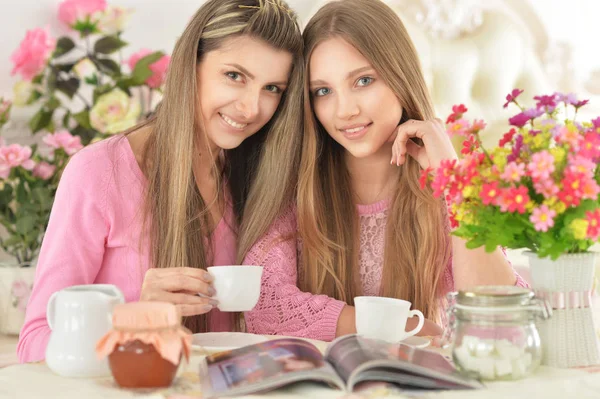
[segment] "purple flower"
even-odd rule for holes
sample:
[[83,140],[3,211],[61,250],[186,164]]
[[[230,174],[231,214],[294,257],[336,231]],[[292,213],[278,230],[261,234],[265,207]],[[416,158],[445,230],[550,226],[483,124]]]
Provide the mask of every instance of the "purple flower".
[[531,119],[523,112],[520,113],[510,118],[509,121],[510,125],[512,125],[521,128]]
[[531,108],[524,111],[524,114],[530,118],[530,119],[534,119],[544,114],[544,111],[540,109],[536,108]]
[[538,134],[542,132],[539,130],[530,130],[529,132],[530,136],[534,137],[538,135]]
[[574,93],[564,94],[556,92],[554,95],[555,96],[557,101],[562,102],[566,104],[573,104],[577,102],[577,98],[575,94]]
[[595,119],[594,119],[591,121],[595,129],[596,127],[596,129],[600,128],[600,117],[599,117]]
[[584,106],[589,103],[589,99],[584,100],[580,101],[579,101],[573,104],[572,104],[575,108],[579,108],[583,106]]
[[516,136],[515,143],[512,150],[512,153],[507,156],[507,162],[515,162],[518,158],[523,147],[523,143],[524,141],[523,136],[519,134],[519,135]]

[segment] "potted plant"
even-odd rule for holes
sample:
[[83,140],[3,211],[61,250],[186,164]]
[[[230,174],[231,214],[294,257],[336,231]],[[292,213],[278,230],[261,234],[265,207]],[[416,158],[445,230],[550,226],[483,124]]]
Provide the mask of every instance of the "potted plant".
[[526,248],[530,263],[532,286],[538,296],[545,298],[554,309],[552,318],[542,323],[540,330],[544,352],[544,363],[551,366],[568,367],[600,364],[598,339],[594,330],[591,297],[596,253],[589,250],[600,238],[600,118],[587,122],[577,121],[578,111],[588,103],[570,95],[554,94],[534,97],[535,107],[526,109],[517,101],[523,90],[514,89],[507,97],[505,107],[514,104],[520,111],[509,119],[510,126],[495,148],[483,148],[479,133],[486,127],[482,121],[469,122],[463,117],[467,110],[464,105],[455,106],[447,121],[448,134],[465,136],[461,160],[445,161],[436,171],[423,171],[422,186],[429,185],[438,197],[445,195],[455,236],[465,238],[469,248],[484,247],[491,252],[499,246],[512,249]]

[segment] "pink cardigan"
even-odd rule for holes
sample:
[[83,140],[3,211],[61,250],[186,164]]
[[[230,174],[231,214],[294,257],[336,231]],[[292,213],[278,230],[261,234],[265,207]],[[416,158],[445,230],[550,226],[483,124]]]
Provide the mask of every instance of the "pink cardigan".
[[[20,362],[29,362],[43,360],[51,331],[46,320],[46,304],[53,293],[66,287],[83,284],[113,284],[120,288],[128,302],[139,300],[144,276],[149,267],[149,249],[147,243],[140,244],[141,226],[141,207],[146,179],[139,167],[128,141],[124,136],[117,136],[84,148],[71,159],[62,176],[51,214],[38,261],[33,290],[27,307],[25,323],[20,334],[17,351]],[[232,209],[229,209],[212,235],[214,265],[234,265],[237,240],[233,227]],[[231,327],[226,315],[214,310],[212,331],[229,331]]]

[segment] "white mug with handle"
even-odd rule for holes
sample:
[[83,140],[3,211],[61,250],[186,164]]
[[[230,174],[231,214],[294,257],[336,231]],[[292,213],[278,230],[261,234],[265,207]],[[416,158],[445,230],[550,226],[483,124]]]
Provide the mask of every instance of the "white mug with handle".
[[[393,298],[369,296],[354,297],[356,317],[356,326],[357,334],[370,338],[378,339],[393,343],[397,343],[417,334],[423,327],[425,319],[421,311],[417,310],[410,310],[411,302],[399,299]],[[406,331],[406,323],[407,319],[416,315],[419,319],[418,325],[410,331]]]

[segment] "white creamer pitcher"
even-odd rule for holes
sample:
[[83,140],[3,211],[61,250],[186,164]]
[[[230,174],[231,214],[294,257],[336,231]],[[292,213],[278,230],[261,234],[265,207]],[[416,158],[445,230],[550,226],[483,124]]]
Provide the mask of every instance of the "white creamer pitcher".
[[110,370],[106,359],[98,360],[95,350],[97,341],[112,328],[112,309],[116,305],[124,302],[124,297],[122,293],[116,286],[107,284],[94,284],[69,287],[55,293],[51,297],[47,306],[47,320],[52,333],[46,349],[46,362],[49,368],[57,374],[67,377],[97,377],[110,375]]

